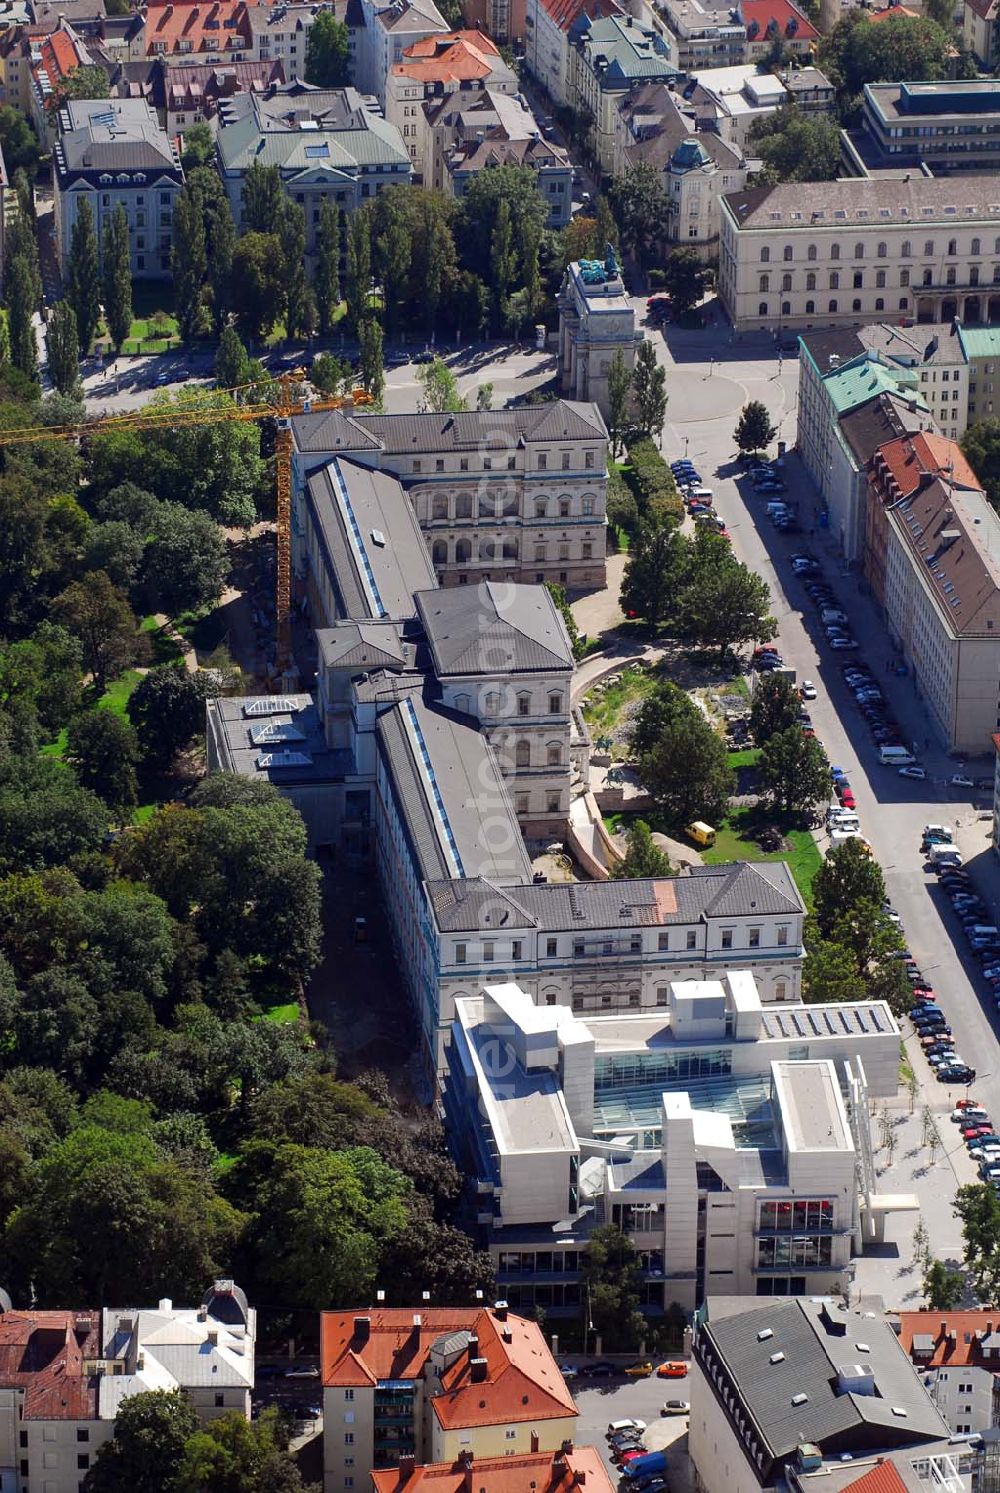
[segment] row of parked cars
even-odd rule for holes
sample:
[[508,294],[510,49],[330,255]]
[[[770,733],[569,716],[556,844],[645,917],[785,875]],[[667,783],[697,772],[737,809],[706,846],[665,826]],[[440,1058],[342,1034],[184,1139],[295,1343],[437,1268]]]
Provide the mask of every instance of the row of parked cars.
[[730,538],[724,521],[714,508],[714,495],[712,490],[704,484],[693,462],[685,458],[671,462],[671,471],[686,508],[696,523],[713,529],[729,542]]
[[968,1097],[959,1101],[951,1115],[952,1122],[959,1126],[962,1138],[970,1156],[977,1164],[981,1179],[1000,1193],[1000,1137],[995,1128],[986,1109],[973,1098]]
[[[928,1062],[940,1081],[969,1084],[976,1078],[975,1070],[957,1052],[952,1031],[937,996],[907,949],[898,956],[905,961],[905,967],[913,992],[913,1004],[909,1014]],[[987,910],[971,889],[967,873],[947,856],[947,847],[951,845],[951,834],[944,826],[929,824],[924,827],[921,844],[921,852],[927,856],[944,850],[936,865],[940,883],[961,917],[968,917],[970,931],[980,919],[984,928],[988,920]],[[983,940],[984,970],[988,969],[1000,987],[1000,934],[992,927],[996,939]]]
[[779,532],[793,532],[798,526],[795,512],[782,495],[786,489],[780,457],[776,462],[755,461],[745,470],[744,477],[755,495],[767,499],[766,512],[771,521]]
[[[640,1419],[623,1419],[611,1422],[606,1432],[611,1459],[621,1470],[622,1477],[619,1486],[621,1493],[667,1493],[666,1468],[666,1456],[663,1451],[649,1452],[642,1441],[647,1425]],[[689,1408],[685,1402],[675,1402],[684,1404],[684,1414]],[[669,1413],[664,1406],[664,1413]]]

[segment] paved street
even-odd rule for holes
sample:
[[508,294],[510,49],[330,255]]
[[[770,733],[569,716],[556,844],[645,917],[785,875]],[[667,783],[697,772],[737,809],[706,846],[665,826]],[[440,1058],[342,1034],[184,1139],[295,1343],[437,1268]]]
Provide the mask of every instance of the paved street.
[[593,1444],[601,1453],[615,1482],[619,1473],[609,1455],[606,1434],[608,1424],[614,1420],[636,1418],[643,1420],[648,1427],[643,1440],[649,1450],[668,1449],[668,1482],[674,1493],[689,1493],[692,1486],[691,1467],[687,1455],[688,1416],[662,1417],[659,1410],[667,1398],[688,1399],[688,1379],[665,1381],[652,1376],[646,1379],[631,1380],[618,1377],[591,1381],[580,1378],[572,1380],[570,1387],[580,1410],[576,1438],[580,1445]]

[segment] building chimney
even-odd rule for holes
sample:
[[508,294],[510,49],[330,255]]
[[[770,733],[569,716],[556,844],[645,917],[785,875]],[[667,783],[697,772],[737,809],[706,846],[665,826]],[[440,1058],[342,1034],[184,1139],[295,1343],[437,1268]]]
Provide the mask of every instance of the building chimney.
[[472,1383],[482,1383],[487,1380],[488,1364],[486,1358],[478,1357],[470,1361],[470,1377]]
[[561,1453],[565,1456],[571,1456],[574,1448],[574,1446],[572,1439],[564,1439],[561,1444]]
[[586,1483],[586,1471],[582,1469],[577,1469],[574,1473],[574,1485],[584,1487]]
[[414,1313],[412,1319],[412,1326],[414,1330],[419,1333],[422,1323],[422,1318],[420,1313]]
[[398,1471],[398,1483],[399,1487],[403,1487],[415,1472],[416,1464],[416,1456],[412,1453],[408,1453],[400,1455]]
[[169,1313],[172,1309],[172,1300],[169,1298],[161,1298],[158,1303],[158,1310],[162,1313]]
[[478,1335],[473,1333],[469,1335],[468,1348],[468,1356],[471,1361],[479,1356],[479,1339]]
[[366,1316],[356,1316],[354,1319],[354,1331],[353,1335],[356,1341],[360,1344],[364,1344],[369,1340],[371,1328],[371,1319]]
[[943,1339],[948,1337],[948,1324],[946,1320],[941,1320],[940,1322],[939,1337]]
[[497,1300],[494,1304],[494,1314],[497,1320],[504,1323],[507,1320],[508,1312],[508,1304],[506,1300]]

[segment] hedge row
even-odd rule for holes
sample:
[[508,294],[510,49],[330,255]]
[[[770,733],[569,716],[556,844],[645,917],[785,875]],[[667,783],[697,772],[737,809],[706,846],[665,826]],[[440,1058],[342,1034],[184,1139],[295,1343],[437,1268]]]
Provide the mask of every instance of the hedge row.
[[684,516],[683,503],[677,491],[673,476],[663,456],[651,439],[642,436],[630,444],[628,450],[631,467],[631,480],[638,504],[640,516],[645,517],[654,509],[679,524]]

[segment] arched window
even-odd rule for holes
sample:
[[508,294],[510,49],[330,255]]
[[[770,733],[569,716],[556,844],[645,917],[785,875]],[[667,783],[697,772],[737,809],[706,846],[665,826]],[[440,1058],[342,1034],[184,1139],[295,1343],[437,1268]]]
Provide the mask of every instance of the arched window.
[[859,312],[861,309],[861,303],[860,299],[854,299],[852,306],[852,310],[855,312]]
[[769,263],[770,259],[770,252],[769,247],[765,246],[760,249],[760,263]]
[[457,541],[455,549],[455,559],[456,563],[468,563],[471,559],[472,548],[471,544],[471,540],[463,538]]
[[765,318],[768,314],[768,303],[765,301],[761,301],[758,306],[758,315]]
[[813,315],[815,308],[815,304],[813,300],[807,300],[805,304],[805,311],[807,315]]
[[883,311],[885,308],[885,303],[884,298],[878,297],[875,301],[875,311]]
[[759,293],[767,293],[769,290],[769,274],[765,273],[759,276]]
[[954,267],[949,267],[946,273],[946,283],[950,286],[956,285],[956,271]]
[[562,745],[558,742],[551,742],[547,744],[546,752],[547,766],[556,766],[561,765],[562,759]]
[[877,258],[883,258],[887,257],[887,246],[885,242],[879,242],[877,246]]
[[859,241],[854,245],[854,255],[855,259],[864,259],[864,243]]
[[974,257],[978,257],[981,252],[981,241],[978,237],[974,237],[971,241],[970,248],[970,254]]
[[957,253],[957,240],[953,238],[948,241],[947,256],[955,256]]
[[835,243],[831,245],[830,257],[832,261],[840,261],[840,248],[839,244]]
[[448,559],[447,546],[445,541],[439,540],[434,542],[432,549],[432,563],[436,566],[446,564]]
[[793,258],[793,248],[790,244],[784,246],[783,257],[785,261],[791,261]]
[[789,301],[783,301],[781,304],[781,316],[791,316],[791,305]]
[[448,506],[448,498],[445,496],[437,496],[433,498],[432,507],[432,518],[435,520],[445,520],[449,517]]
[[838,309],[838,301],[835,299],[831,299],[828,304],[828,311],[831,313],[836,313]]
[[806,290],[809,291],[815,290],[816,286],[816,274],[813,272],[808,272],[806,278]]
[[784,274],[782,278],[782,291],[787,292],[791,291],[792,287],[792,274]]
[[912,257],[912,252],[911,241],[906,240],[902,242],[901,251],[901,257],[906,258]]
[[815,244],[810,244],[807,249],[807,259],[811,262],[815,262],[817,259],[817,248]]
[[899,298],[899,310],[906,310],[908,307],[908,297],[904,296]]
[[839,273],[835,271],[830,273],[829,280],[829,288],[832,290],[839,288]]
[[455,506],[455,517],[458,519],[466,519],[472,517],[472,497],[471,493],[465,492],[460,492],[456,495]]
[[530,758],[531,752],[530,741],[522,739],[517,742],[515,750],[515,765],[519,768],[527,768],[531,766]]
[[883,269],[876,272],[876,288],[884,288],[886,284],[886,273]]

